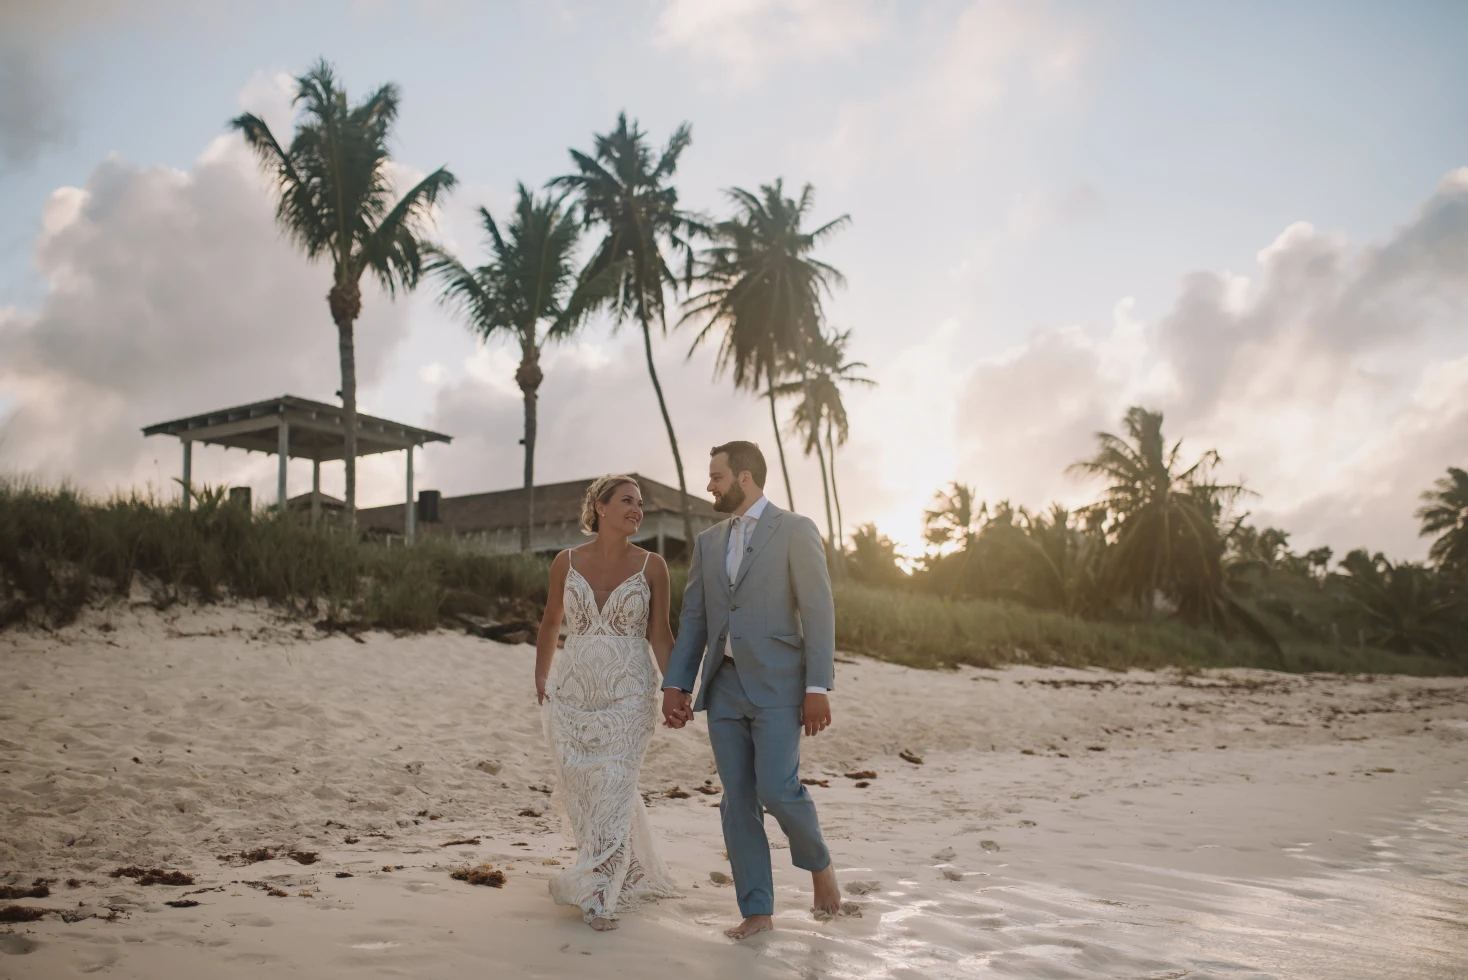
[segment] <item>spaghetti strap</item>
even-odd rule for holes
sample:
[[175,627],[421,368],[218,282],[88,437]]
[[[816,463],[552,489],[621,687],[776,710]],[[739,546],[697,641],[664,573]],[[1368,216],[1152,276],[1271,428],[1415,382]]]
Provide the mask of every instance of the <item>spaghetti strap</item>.
[[574,561],[573,557],[575,548],[568,548],[566,551],[568,558],[568,563],[571,569],[574,570]]
[[644,560],[644,564],[642,567],[641,571],[644,575],[648,563],[650,559],[652,552],[648,550]]

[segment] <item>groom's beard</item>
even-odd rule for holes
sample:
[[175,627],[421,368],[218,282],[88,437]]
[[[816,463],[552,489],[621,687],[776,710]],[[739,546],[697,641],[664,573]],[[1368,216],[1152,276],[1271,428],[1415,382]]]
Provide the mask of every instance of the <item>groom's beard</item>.
[[713,506],[717,513],[734,513],[745,503],[746,495],[741,486],[737,483],[732,485],[731,489],[723,494],[714,502]]

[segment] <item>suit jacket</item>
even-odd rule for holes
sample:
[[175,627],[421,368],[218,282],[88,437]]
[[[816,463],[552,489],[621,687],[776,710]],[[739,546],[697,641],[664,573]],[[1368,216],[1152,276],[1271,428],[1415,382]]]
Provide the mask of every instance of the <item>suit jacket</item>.
[[767,503],[742,557],[736,582],[728,581],[726,555],[733,522],[726,520],[698,534],[690,562],[676,642],[663,685],[693,692],[695,679],[701,674],[693,710],[704,711],[709,683],[723,664],[726,636],[747,698],[758,707],[787,707],[802,704],[807,684],[834,690],[834,606],[822,538],[811,519]]

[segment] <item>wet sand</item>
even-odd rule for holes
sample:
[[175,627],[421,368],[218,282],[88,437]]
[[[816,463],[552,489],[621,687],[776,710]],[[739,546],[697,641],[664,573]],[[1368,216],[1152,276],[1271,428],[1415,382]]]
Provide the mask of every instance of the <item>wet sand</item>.
[[[97,917],[0,925],[0,977],[257,977],[265,970],[290,976],[464,977],[498,967],[525,976],[609,976],[679,970],[710,977],[1458,978],[1468,957],[1468,680],[1297,676],[1256,671],[1129,673],[1021,668],[930,673],[843,655],[833,699],[836,727],[805,744],[806,769],[837,864],[859,916],[819,924],[809,915],[809,881],[776,849],[777,931],[736,946],[720,934],[735,917],[732,889],[709,878],[727,868],[708,779],[717,783],[702,724],[656,734],[642,780],[653,820],[686,895],[625,914],[621,930],[600,936],[548,899],[544,882],[569,846],[548,812],[548,761],[530,684],[533,650],[454,634],[326,636],[252,606],[156,611],[119,604],[56,634],[0,634],[8,687],[0,724],[0,884],[21,885],[52,877],[50,896],[13,903]],[[193,886],[140,885],[108,873],[126,864],[184,870]],[[449,869],[482,861],[505,871],[503,889],[453,881]],[[262,846],[279,856],[246,866],[217,857]],[[309,866],[283,856],[291,850],[320,852]],[[190,891],[193,908],[165,906]]]

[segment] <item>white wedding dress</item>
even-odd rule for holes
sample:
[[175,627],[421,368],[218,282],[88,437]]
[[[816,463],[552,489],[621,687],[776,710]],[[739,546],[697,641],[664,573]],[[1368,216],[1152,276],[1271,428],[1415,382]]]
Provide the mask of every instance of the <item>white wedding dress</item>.
[[550,892],[558,904],[579,906],[587,923],[598,917],[615,920],[618,911],[648,897],[676,897],[679,893],[664,863],[657,854],[638,786],[639,771],[658,717],[658,676],[647,637],[651,595],[644,568],[619,584],[599,610],[590,584],[572,565],[564,589],[565,644],[552,661],[541,718],[553,751],[557,783],[552,800],[577,848],[576,863],[550,880]]

